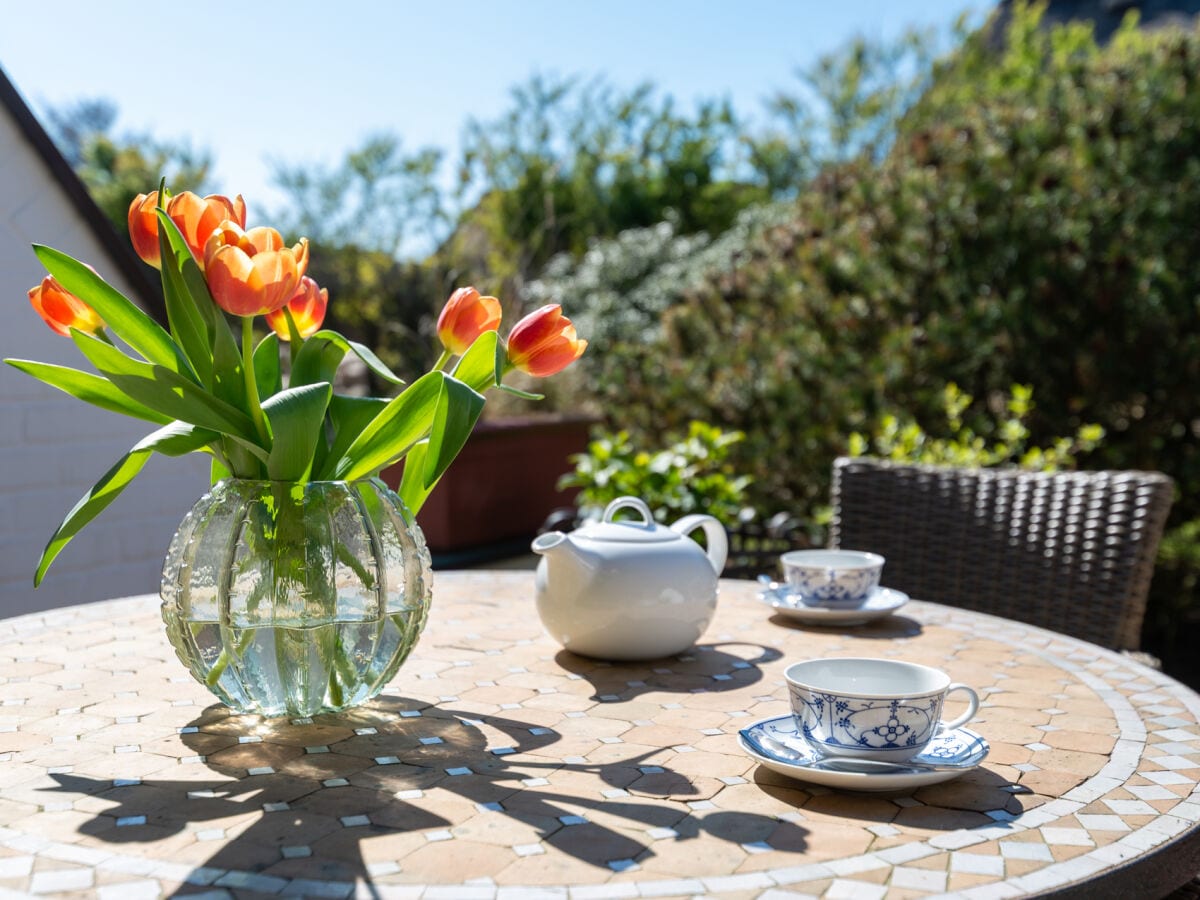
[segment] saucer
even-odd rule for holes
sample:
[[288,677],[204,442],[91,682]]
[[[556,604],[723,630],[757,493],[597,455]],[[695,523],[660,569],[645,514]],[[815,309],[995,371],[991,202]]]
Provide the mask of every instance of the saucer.
[[771,607],[782,615],[810,625],[833,626],[858,625],[890,615],[905,605],[910,598],[905,593],[885,587],[876,588],[862,605],[855,607],[833,607],[807,606],[794,595],[785,583],[774,587],[769,587],[757,594],[758,600]]
[[766,719],[739,731],[739,743],[745,752],[766,768],[786,776],[821,785],[857,791],[900,791],[950,780],[978,767],[989,752],[989,745],[982,736],[963,727],[935,737],[918,756],[907,762],[896,763],[848,758],[822,757],[800,736],[793,716],[787,715]]

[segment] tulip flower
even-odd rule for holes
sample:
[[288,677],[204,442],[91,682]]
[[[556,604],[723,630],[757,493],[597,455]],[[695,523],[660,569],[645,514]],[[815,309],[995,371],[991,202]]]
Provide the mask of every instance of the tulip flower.
[[474,287],[464,287],[458,289],[450,296],[439,317],[437,324],[438,336],[447,352],[454,355],[462,355],[482,333],[497,330],[501,319],[501,309],[499,300],[491,296],[481,296]]
[[[192,192],[184,191],[169,198],[165,206],[166,212],[179,228],[190,250],[200,265],[204,265],[204,253],[208,239],[222,222],[230,219],[245,229],[246,210],[243,198],[239,195],[233,201],[222,195],[212,195],[202,198]],[[158,233],[158,220],[155,212],[158,202],[158,191],[147,194],[138,194],[130,205],[128,216],[130,238],[135,250],[144,261],[156,268],[161,268]]]
[[319,287],[315,281],[306,275],[300,279],[300,286],[285,306],[275,311],[267,313],[265,318],[267,323],[283,341],[290,341],[290,334],[284,310],[290,312],[297,331],[302,338],[306,338],[317,332],[323,323],[328,303],[328,290]]
[[262,226],[244,232],[236,221],[226,220],[211,233],[204,250],[204,264],[207,283],[216,304],[229,313],[246,317],[271,313],[283,307],[296,293],[308,264],[308,242],[304,237],[293,247],[287,248],[278,230]]
[[588,342],[577,338],[575,328],[569,319],[562,315],[560,305],[552,304],[543,307],[526,316],[515,325],[510,333],[507,344],[508,360],[512,366],[533,376],[546,377],[563,370],[582,355]]
[[105,323],[100,317],[87,303],[65,290],[59,282],[48,274],[39,285],[29,290],[28,295],[33,307],[51,329],[62,336],[69,337],[71,328],[95,334],[105,327]]

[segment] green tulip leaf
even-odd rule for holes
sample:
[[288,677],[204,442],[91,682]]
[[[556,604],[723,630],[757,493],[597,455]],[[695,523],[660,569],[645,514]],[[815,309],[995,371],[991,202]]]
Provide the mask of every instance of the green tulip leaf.
[[453,372],[454,377],[476,391],[482,392],[499,384],[502,377],[506,354],[504,347],[496,331],[486,331],[477,338],[459,361]]
[[[406,382],[392,371],[371,349],[360,343],[342,338],[346,341],[350,352],[354,353],[373,372],[385,381],[397,385],[403,386]],[[336,332],[326,332],[337,335]]]
[[49,247],[35,244],[34,250],[46,269],[68,291],[88,303],[105,322],[112,331],[149,362],[177,374],[194,379],[194,374],[183,352],[167,332],[149,316],[82,263],[59,251]]
[[436,482],[426,487],[423,476],[430,441],[424,440],[415,445],[405,457],[399,488],[397,492],[404,504],[413,515],[417,514],[436,485]]
[[398,396],[389,402],[359,434],[340,457],[330,456],[322,477],[351,481],[373,475],[388,464],[401,458],[419,441],[425,438],[432,426],[443,383],[448,377],[442,371],[433,371],[416,380]]
[[282,377],[280,365],[279,337],[272,331],[262,340],[254,350],[253,359],[255,378],[260,397],[268,398],[282,391]]
[[[161,208],[157,211],[160,222],[159,238],[162,287],[169,325],[173,338],[183,350],[203,386],[211,388],[212,384],[213,368],[208,326],[197,305],[191,296],[179,267],[180,261],[170,238],[171,229],[178,233],[177,228]],[[191,260],[191,253],[185,248],[186,258]]]
[[354,352],[372,372],[391,384],[404,385],[404,381],[400,378],[367,347],[359,343],[349,340],[339,333],[331,330],[320,330],[307,339],[297,354],[291,377],[291,384],[312,383],[319,381],[332,381],[337,368],[347,352]]
[[18,359],[9,359],[5,362],[47,384],[83,401],[107,410],[158,424],[164,424],[174,421],[171,417],[155,411],[131,399],[105,378],[89,373],[66,367]]
[[382,411],[388,404],[388,400],[381,398],[344,396],[335,394],[330,401],[328,413],[334,437],[326,450],[319,444],[314,460],[314,471],[324,471],[327,460],[339,460],[359,435]]
[[288,382],[292,386],[333,381],[338,367],[347,352],[346,347],[325,338],[325,332],[318,332],[303,342],[295,355]]
[[510,385],[500,384],[499,389],[504,392],[522,399],[534,401],[539,401],[544,399],[545,395],[537,393],[533,393],[521,390]]
[[445,376],[438,399],[423,468],[423,486],[430,490],[459,453],[469,437],[484,407],[485,397],[455,377]]
[[113,501],[140,472],[154,451],[166,456],[180,456],[203,449],[218,439],[218,434],[181,422],[174,422],[143,438],[109,470],[74,506],[52,536],[39,560],[34,579],[35,588],[40,584],[53,561],[71,540],[77,534]]
[[192,381],[165,367],[133,359],[112,345],[72,329],[72,337],[81,351],[116,388],[134,400],[160,413],[190,424],[232,436],[254,446],[258,438],[253,422],[244,413],[205,391]]
[[224,313],[213,300],[204,277],[179,228],[170,218],[160,211],[160,235],[165,234],[185,289],[195,309],[205,324],[212,360],[212,391],[218,398],[248,414],[249,402],[245,394],[245,387],[240,350]]
[[220,481],[232,476],[230,470],[214,455],[210,465],[210,485],[215,485]]
[[315,448],[322,435],[322,426],[333,388],[328,382],[291,388],[276,394],[262,404],[263,411],[270,422],[274,439],[267,465],[268,478],[275,481],[304,482],[311,473]]

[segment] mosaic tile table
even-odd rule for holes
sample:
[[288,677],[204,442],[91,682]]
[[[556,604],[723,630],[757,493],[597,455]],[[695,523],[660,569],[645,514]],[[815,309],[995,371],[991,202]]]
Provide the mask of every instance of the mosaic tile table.
[[[1199,871],[1200,698],[1168,678],[1093,646],[1014,623],[915,602],[890,619],[843,631],[805,630],[755,602],[753,583],[723,581],[717,618],[693,653],[648,664],[606,665],[564,653],[544,635],[533,609],[531,572],[438,572],[433,612],[423,641],[382,698],[352,714],[291,723],[231,716],[182,670],[163,636],[155,597],[127,599],[0,621],[0,891],[129,899],[164,895],[471,898],[542,897],[905,897],[947,894],[981,898],[1051,893],[1153,897]],[[896,656],[938,666],[982,691],[985,704],[973,726],[993,748],[984,766],[959,779],[897,795],[841,793],[787,779],[756,765],[736,745],[737,728],[788,709],[782,672],[789,661],[816,655]]]

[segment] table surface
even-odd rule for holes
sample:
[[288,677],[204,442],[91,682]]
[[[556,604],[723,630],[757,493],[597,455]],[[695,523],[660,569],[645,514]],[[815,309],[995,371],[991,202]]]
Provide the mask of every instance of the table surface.
[[[895,616],[857,629],[811,629],[775,615],[756,600],[754,583],[723,581],[716,619],[693,652],[648,664],[606,664],[567,654],[545,635],[535,614],[530,572],[437,572],[429,626],[412,656],[380,698],[351,713],[292,722],[231,715],[185,672],[165,640],[155,597],[119,600],[0,620],[0,892],[73,893],[125,900],[195,891],[242,896],[517,897],[610,897],[718,895],[732,897],[1010,896],[1078,889],[1101,895],[1123,875],[1151,883],[1162,859],[1196,843],[1200,818],[1200,697],[1163,675],[1089,644],[999,619],[914,601]],[[979,690],[985,702],[972,726],[992,744],[983,766],[953,781],[898,794],[847,793],[804,784],[761,768],[737,746],[737,729],[789,709],[783,670],[792,660],[825,655],[899,657],[940,667]]]

